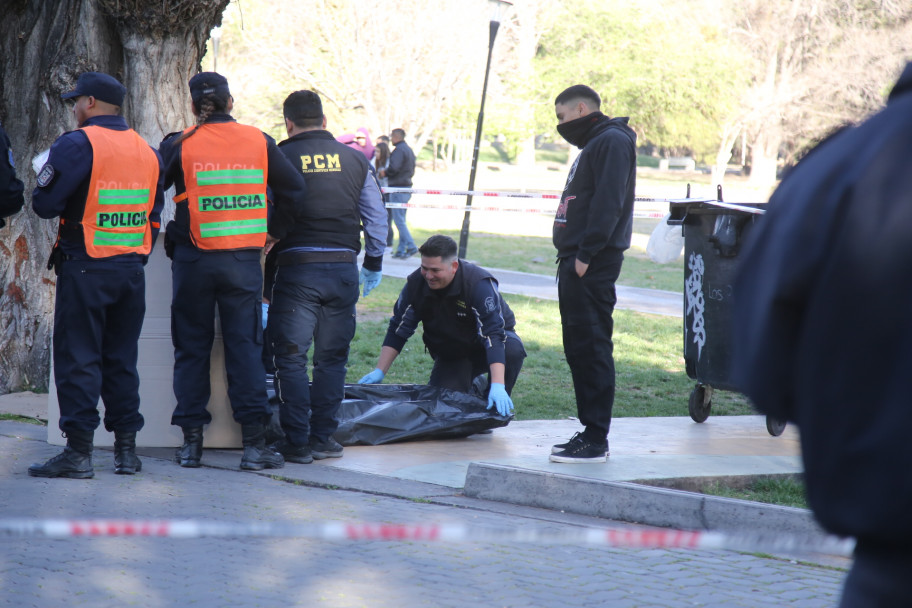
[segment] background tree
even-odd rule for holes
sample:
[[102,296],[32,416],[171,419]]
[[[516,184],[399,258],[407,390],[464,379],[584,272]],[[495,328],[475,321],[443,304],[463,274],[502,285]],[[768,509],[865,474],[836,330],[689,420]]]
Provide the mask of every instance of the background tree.
[[719,156],[727,159],[734,138],[743,127],[750,142],[751,180],[756,186],[768,189],[774,184],[780,157],[788,163],[791,155],[839,125],[859,121],[883,105],[885,86],[893,81],[912,52],[912,5],[889,0],[746,0],[726,5],[730,11],[726,18],[732,25],[731,37],[748,52],[748,61],[741,67],[750,78],[750,86],[744,91],[737,109],[728,120],[730,139],[721,141]]
[[725,35],[725,29],[706,13],[695,9],[702,2],[606,2],[583,0],[553,4],[535,57],[537,125],[538,133],[554,134],[553,98],[570,84],[585,83],[596,89],[603,97],[603,112],[613,116],[629,116],[642,144],[649,143],[675,153],[691,153],[702,159],[717,150],[719,127],[740,94],[738,54]]
[[[0,118],[12,141],[18,171],[29,193],[36,184],[29,160],[52,143],[59,134],[76,127],[74,118],[59,96],[74,87],[78,75],[85,71],[104,71],[117,77],[128,87],[124,110],[128,122],[156,148],[164,134],[192,124],[186,80],[197,70],[211,27],[219,22],[228,0],[70,0],[55,2],[40,0],[4,0],[0,25]],[[24,387],[47,388],[49,365],[49,343],[54,302],[55,277],[45,266],[56,232],[55,223],[37,218],[31,211],[28,195],[25,208],[0,235],[0,394]]]
[[238,95],[237,114],[279,137],[285,137],[280,104],[291,91],[309,87],[322,95],[331,130],[336,136],[366,125],[374,136],[400,126],[407,132],[409,141],[421,144],[439,125],[453,103],[460,98],[474,71],[482,71],[487,47],[487,11],[483,0],[325,0],[318,2],[292,2],[285,0],[247,0],[226,10],[221,43],[220,69],[232,80],[243,83],[242,98]]

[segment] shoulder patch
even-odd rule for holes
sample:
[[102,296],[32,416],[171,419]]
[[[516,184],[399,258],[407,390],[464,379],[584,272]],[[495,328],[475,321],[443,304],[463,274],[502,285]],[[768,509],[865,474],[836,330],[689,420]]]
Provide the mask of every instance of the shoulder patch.
[[15,168],[14,156],[13,155],[12,149],[8,149],[8,157],[9,165],[13,168]]
[[55,172],[54,168],[50,163],[46,163],[39,172],[37,176],[37,185],[43,188],[49,185],[53,180],[55,176]]
[[493,297],[489,296],[489,297],[485,298],[484,303],[485,308],[488,313],[496,311],[496,305]]

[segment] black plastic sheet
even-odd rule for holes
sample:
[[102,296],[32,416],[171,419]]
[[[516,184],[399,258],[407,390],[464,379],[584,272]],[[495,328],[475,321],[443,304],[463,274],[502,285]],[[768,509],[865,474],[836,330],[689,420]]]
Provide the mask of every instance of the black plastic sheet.
[[[478,396],[425,385],[376,384],[370,385],[345,385],[345,396],[338,412],[339,426],[333,437],[343,446],[360,445],[379,445],[397,442],[436,439],[448,439],[465,437],[509,424],[513,416],[501,416],[494,408],[487,410],[487,401]],[[277,424],[277,416],[273,416],[272,428]]]

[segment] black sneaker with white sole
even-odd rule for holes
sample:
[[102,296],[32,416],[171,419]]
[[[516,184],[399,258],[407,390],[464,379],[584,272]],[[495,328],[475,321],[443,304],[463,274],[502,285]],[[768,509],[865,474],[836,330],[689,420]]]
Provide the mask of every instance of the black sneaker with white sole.
[[559,463],[585,463],[606,462],[609,452],[607,441],[604,443],[594,443],[582,438],[581,440],[566,449],[550,455],[549,461]]
[[578,443],[584,441],[582,432],[577,432],[565,443],[553,445],[551,451],[552,455],[573,447]]

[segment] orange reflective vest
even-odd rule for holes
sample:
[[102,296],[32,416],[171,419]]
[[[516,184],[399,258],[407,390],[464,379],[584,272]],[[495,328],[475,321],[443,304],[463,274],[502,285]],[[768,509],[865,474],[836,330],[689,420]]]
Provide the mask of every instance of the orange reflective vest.
[[232,122],[205,124],[181,143],[182,166],[186,191],[174,198],[176,204],[186,200],[189,208],[190,234],[196,247],[202,250],[226,250],[264,247],[267,234],[267,202],[266,187],[268,175],[267,142],[262,132],[253,127]]
[[93,258],[104,258],[128,253],[149,254],[152,247],[151,226],[149,222],[149,214],[153,207],[159,175],[159,162],[155,153],[143,139],[132,129],[121,131],[95,126],[82,127],[92,147],[93,162],[87,199],[81,222],[86,253]]

